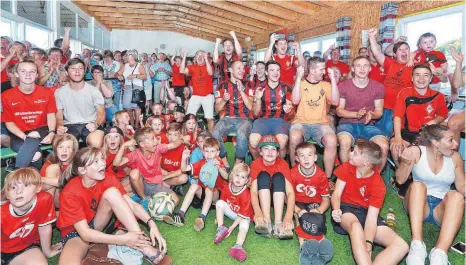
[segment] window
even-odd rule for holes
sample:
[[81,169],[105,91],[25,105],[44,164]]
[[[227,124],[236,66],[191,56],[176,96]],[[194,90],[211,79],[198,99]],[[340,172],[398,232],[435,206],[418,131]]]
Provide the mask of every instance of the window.
[[111,47],[110,41],[111,43],[111,37],[110,32],[108,32],[104,31],[103,34],[103,48],[108,49],[112,48]]
[[[412,51],[417,50],[417,42],[420,36],[421,35],[427,32],[433,33],[436,37],[437,43],[435,49],[443,52],[447,59],[449,73],[454,73],[455,62],[450,53],[450,46],[455,46],[457,50],[465,51],[462,42],[465,36],[463,35],[464,27],[463,21],[465,14],[463,9],[465,5],[461,5],[452,7],[419,15],[404,18],[400,19],[397,28],[398,36],[408,36],[408,42]],[[450,94],[450,83],[441,83],[441,92],[445,94]],[[459,91],[464,96],[464,88]],[[456,25],[449,27],[444,25]]]
[[78,17],[78,38],[82,41],[89,43],[91,42],[90,32],[89,25],[88,21],[83,18],[79,16]]
[[80,54],[82,50],[81,46],[81,42],[73,39],[70,39],[70,49],[72,53],[72,57],[73,56],[77,54]]
[[103,31],[99,28],[96,27],[94,30],[94,45],[97,47],[103,47]]
[[11,8],[12,4],[11,5],[11,0],[1,0],[0,3],[1,9],[6,11],[11,12]]
[[332,45],[336,44],[336,33],[326,35],[309,39],[301,41],[300,44],[301,44],[301,48],[303,52],[307,51],[310,52],[311,56],[315,51],[319,51],[323,53]]
[[60,26],[60,34],[64,36],[65,28],[67,27],[71,27],[70,36],[72,38],[77,38],[76,29],[76,14],[62,4],[60,4],[60,22],[59,20]]
[[257,50],[256,53],[256,62],[259,61],[264,61],[266,49],[259,49],[261,50]]
[[0,36],[5,36],[12,37],[11,22],[10,20],[2,18],[0,22]]
[[37,27],[27,24],[26,23],[25,30],[25,40],[29,41],[30,42],[34,45],[43,49],[47,49],[50,48],[50,31]]
[[48,6],[49,2],[47,1],[17,1],[17,15],[34,22],[44,26],[48,26],[48,21],[47,23],[48,15]]

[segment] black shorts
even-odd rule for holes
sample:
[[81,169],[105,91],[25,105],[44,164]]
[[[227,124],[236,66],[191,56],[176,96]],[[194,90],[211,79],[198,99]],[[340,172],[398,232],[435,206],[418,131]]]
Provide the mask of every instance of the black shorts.
[[15,258],[28,250],[35,248],[39,248],[40,250],[40,245],[37,243],[30,245],[24,249],[19,251],[10,253],[6,253],[2,252],[1,255],[1,265],[7,265]]
[[296,201],[295,204],[298,207],[303,210],[306,210],[308,212],[314,209],[316,209],[321,206],[320,205],[319,203],[308,203],[300,202]]
[[[351,213],[355,215],[361,224],[363,228],[364,228],[366,220],[368,209],[358,206],[350,204],[345,203],[341,203],[340,208],[342,212],[342,214],[347,213]],[[340,224],[332,220],[333,227],[335,232],[342,235],[346,235],[348,234],[340,225]],[[377,222],[377,226],[387,226],[386,222],[379,216],[378,215]]]

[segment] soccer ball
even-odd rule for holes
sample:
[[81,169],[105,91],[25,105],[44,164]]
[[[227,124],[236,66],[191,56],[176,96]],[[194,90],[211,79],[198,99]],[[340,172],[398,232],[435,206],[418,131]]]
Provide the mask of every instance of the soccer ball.
[[173,213],[175,206],[175,201],[173,195],[173,193],[162,192],[158,192],[151,197],[150,196],[148,208],[149,206],[149,212],[152,217],[159,221],[163,220],[163,216]]

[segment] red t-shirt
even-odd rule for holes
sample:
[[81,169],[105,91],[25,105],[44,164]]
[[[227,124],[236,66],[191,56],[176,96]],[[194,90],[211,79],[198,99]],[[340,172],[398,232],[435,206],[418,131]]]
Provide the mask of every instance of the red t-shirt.
[[293,187],[295,194],[295,201],[305,203],[322,203],[322,197],[326,196],[326,197],[330,196],[329,189],[328,179],[325,173],[321,168],[316,165],[314,174],[310,176],[307,176],[302,173],[299,164],[292,168],[290,172],[291,178],[291,184]]
[[229,80],[228,71],[228,66],[230,62],[238,60],[238,55],[233,53],[229,60],[226,57],[224,53],[223,53],[218,57],[219,62],[218,62],[220,78],[220,82],[224,82]]
[[213,85],[212,78],[213,77],[208,74],[206,65],[190,65],[189,67],[188,65],[189,73],[190,73],[192,77],[193,87],[193,96],[206,96],[213,93]]
[[385,70],[381,65],[377,64],[371,64],[371,70],[369,73],[369,78],[377,81],[383,84],[385,80],[386,76],[386,74]]
[[412,73],[413,67],[409,67],[404,64],[400,64],[394,59],[385,56],[384,67],[385,71],[387,74],[384,83],[385,91],[384,108],[393,110],[395,106],[397,97],[399,92],[404,88],[412,86]]
[[[190,149],[191,151],[195,149],[197,146],[196,139],[194,135],[194,132],[186,132],[186,135],[190,137],[189,140],[190,145]],[[199,128],[197,133],[199,134],[200,130]]]
[[[419,132],[421,127],[438,116],[446,118],[448,117],[448,109],[443,94],[432,89],[428,88],[425,95],[420,95],[414,87],[404,89],[399,93],[394,112],[394,116],[402,119],[401,128],[414,132]],[[417,99],[423,99],[427,102],[419,102],[420,104],[415,104]],[[408,124],[408,128],[404,127],[406,122]]]
[[57,225],[61,232],[61,235],[64,236],[75,230],[73,225],[80,221],[84,220],[88,223],[94,218],[99,204],[104,192],[109,188],[114,187],[118,189],[123,196],[127,193],[121,183],[117,180],[113,174],[107,174],[103,180],[99,181],[92,187],[88,188],[83,186],[82,181],[82,177],[76,176],[69,181],[62,190],[59,197],[60,209]]
[[[125,166],[119,167],[117,167],[113,166],[113,162],[116,156],[116,152],[115,154],[110,153],[112,152],[107,152],[106,155],[106,172],[110,173],[115,175],[118,181],[122,181],[127,175],[125,171],[124,170]],[[127,153],[130,151],[126,150],[125,153]]]
[[162,131],[163,132],[159,133],[158,134],[154,132],[154,137],[155,139],[159,138],[159,143],[162,144],[168,144],[169,142],[167,137],[166,132]]
[[37,129],[44,126],[47,126],[47,114],[53,113],[57,112],[55,97],[52,91],[37,84],[34,90],[31,94],[25,94],[16,87],[8,90],[2,94],[2,105],[3,109],[2,116],[2,122],[13,122],[23,132]]
[[220,199],[224,201],[229,205],[230,209],[234,212],[239,216],[246,219],[253,219],[254,215],[251,202],[251,196],[249,188],[245,185],[242,190],[237,193],[233,193],[231,189],[231,184],[227,184],[229,185],[224,185],[221,191]]
[[[217,88],[215,92],[215,98],[222,98],[226,92],[230,94],[230,98],[225,104],[224,110],[225,112],[225,116],[235,118],[251,118],[252,112],[245,106],[244,101],[239,90],[238,91],[237,85],[232,83],[231,81],[226,81],[228,82],[221,83]],[[249,97],[253,97],[252,83],[249,81],[242,81],[243,85],[245,89],[244,93]]]
[[[49,166],[53,164],[47,159],[46,160],[42,167],[40,171],[40,175],[43,177],[46,177],[46,171]],[[68,165],[62,164],[61,166],[60,173],[61,173],[66,169]]]
[[[2,84],[3,82],[7,82],[9,80],[7,72],[7,67],[5,67],[5,68],[1,73],[1,80]],[[8,63],[8,65],[12,65],[17,63],[20,61],[16,58],[12,58]],[[0,62],[1,62],[6,59],[3,58],[0,58]]]
[[[415,54],[414,60],[414,64],[417,65],[421,64],[425,64],[429,65],[429,61],[437,68],[441,68],[442,64],[447,63],[447,60],[443,52],[434,50],[429,52],[426,52],[422,50],[418,50]],[[440,82],[440,81],[439,77],[435,76],[433,76],[431,83],[432,84],[436,84]]]
[[357,168],[348,162],[346,162],[339,166],[334,172],[334,173],[340,180],[345,182],[346,184],[341,196],[341,202],[343,202],[365,208],[369,208],[371,206],[381,209],[383,205],[386,189],[384,182],[381,177],[377,168],[373,167],[373,174],[367,178],[357,178],[356,175]]
[[[207,162],[207,161],[204,157],[203,159],[195,163],[191,164],[191,174],[194,178],[198,179],[202,168]],[[217,190],[221,191],[226,184],[227,186],[227,182],[221,177],[219,172],[219,174],[216,179],[215,188]],[[198,185],[202,187],[203,188],[208,188],[200,181],[198,181]],[[220,167],[225,169],[225,167],[222,161],[220,159]]]
[[268,84],[264,87],[263,94],[261,101],[261,110],[257,117],[258,118],[285,118],[286,114],[284,110],[283,111],[283,106],[286,105],[286,100],[291,101],[292,90],[289,86],[284,83],[280,82],[275,88],[271,88]]
[[64,54],[63,54],[61,62],[61,64],[66,64],[68,62],[69,58]]
[[174,64],[173,66],[172,64],[172,86],[185,86],[185,75],[181,73],[180,72],[180,68],[178,65]]
[[324,76],[324,80],[328,82],[330,82],[330,80],[328,76],[327,71],[328,68],[337,67],[342,75],[344,74],[348,74],[349,72],[349,66],[345,63],[341,61],[339,61],[336,63],[335,63],[331,60],[327,60],[325,65],[325,69],[326,73]]
[[295,62],[297,61],[297,57],[286,54],[283,58],[281,58],[277,55],[273,55],[272,59],[280,64],[280,81],[288,85],[289,86],[293,86],[294,82],[294,78],[296,74],[296,69]]
[[273,165],[269,165],[267,166],[265,165],[262,157],[257,158],[259,159],[254,160],[251,164],[250,168],[250,172],[251,182],[257,179],[259,173],[263,171],[268,173],[271,177],[276,173],[278,172],[283,174],[283,175],[287,180],[291,182],[290,179],[290,171],[288,163],[284,160],[282,158],[278,157]]
[[180,169],[181,167],[182,156],[185,146],[186,145],[181,144],[181,145],[174,149],[168,151],[162,155],[162,157],[161,168],[165,170],[165,171],[172,172]]
[[138,169],[146,182],[156,184],[162,184],[161,159],[161,155],[168,151],[168,145],[164,144],[158,144],[155,152],[150,154],[149,157],[144,156],[143,152],[138,148],[132,152],[124,155],[129,160],[127,165],[133,169]]
[[7,202],[1,206],[1,253],[11,253],[23,250],[32,244],[40,242],[40,236],[37,228],[53,223],[56,219],[55,207],[53,198],[48,192],[39,192],[36,197],[36,201],[33,203],[32,207],[28,212],[21,216],[16,215],[10,202]]

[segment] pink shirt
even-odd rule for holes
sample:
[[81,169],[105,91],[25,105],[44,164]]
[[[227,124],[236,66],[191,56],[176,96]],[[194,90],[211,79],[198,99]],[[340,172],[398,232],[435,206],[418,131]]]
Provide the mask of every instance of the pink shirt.
[[168,151],[168,145],[164,144],[159,144],[156,149],[157,150],[148,157],[144,156],[143,152],[138,148],[134,151],[124,155],[129,161],[127,165],[133,169],[138,169],[146,182],[156,184],[162,184],[161,159],[161,155]]

